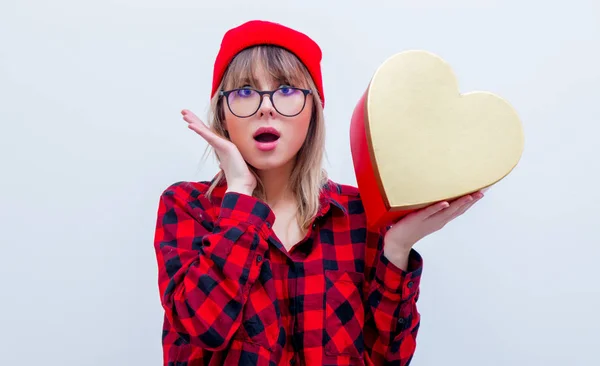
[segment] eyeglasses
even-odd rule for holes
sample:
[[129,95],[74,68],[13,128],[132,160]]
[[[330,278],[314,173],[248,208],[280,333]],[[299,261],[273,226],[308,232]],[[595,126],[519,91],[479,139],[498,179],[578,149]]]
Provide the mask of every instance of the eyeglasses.
[[292,117],[301,113],[306,104],[306,96],[313,92],[308,89],[304,89],[285,86],[272,91],[261,91],[251,88],[241,88],[224,91],[220,91],[219,95],[226,98],[228,107],[232,114],[241,118],[246,118],[255,114],[259,109],[262,103],[264,95],[268,95],[273,106],[278,113],[287,117]]

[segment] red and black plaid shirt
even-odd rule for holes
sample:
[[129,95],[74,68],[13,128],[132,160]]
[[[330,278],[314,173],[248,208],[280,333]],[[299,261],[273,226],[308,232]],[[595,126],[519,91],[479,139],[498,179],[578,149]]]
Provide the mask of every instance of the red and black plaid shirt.
[[271,229],[275,219],[274,213],[265,203],[250,196],[226,191],[224,184],[215,190],[210,202],[205,195],[209,182],[179,182],[168,187],[160,197],[155,240],[161,302],[165,312],[163,335],[164,365],[174,366],[225,365],[358,365],[383,364],[408,365],[414,353],[420,318],[416,305],[418,299],[422,260],[416,250],[411,252],[408,271],[401,271],[382,255],[383,234],[367,230],[364,209],[357,189],[329,181],[322,191],[320,211],[306,237],[288,252]]

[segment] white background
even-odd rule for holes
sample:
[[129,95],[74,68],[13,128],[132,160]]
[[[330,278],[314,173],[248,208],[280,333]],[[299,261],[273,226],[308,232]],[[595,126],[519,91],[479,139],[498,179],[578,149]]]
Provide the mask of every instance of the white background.
[[468,213],[416,246],[426,260],[419,308],[423,318],[413,365],[600,365],[600,280],[599,187],[600,89],[600,4],[597,0],[551,1],[484,0],[367,2],[361,1],[158,1],[145,0],[53,1],[2,0],[0,7],[0,365],[160,365],[162,313],[159,303],[153,242],[158,197],[164,188],[175,181],[211,179],[217,168],[212,159],[202,164],[205,142],[187,128],[179,113],[185,107],[204,117],[207,110],[213,62],[224,31],[252,18],[277,21],[307,33],[321,45],[326,99],[328,170],[333,180],[355,185],[348,134],[351,113],[376,68],[390,55],[406,49],[425,49],[436,53],[452,64],[462,91],[491,90],[512,102],[522,119],[526,137],[525,153],[517,168]]

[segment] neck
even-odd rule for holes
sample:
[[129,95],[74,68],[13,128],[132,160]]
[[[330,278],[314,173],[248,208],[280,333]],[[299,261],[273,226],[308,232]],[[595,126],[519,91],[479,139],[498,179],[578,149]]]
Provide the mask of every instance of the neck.
[[265,190],[266,202],[270,207],[274,208],[279,203],[286,202],[294,199],[293,192],[289,184],[294,162],[292,161],[281,167],[274,169],[257,172],[262,182]]

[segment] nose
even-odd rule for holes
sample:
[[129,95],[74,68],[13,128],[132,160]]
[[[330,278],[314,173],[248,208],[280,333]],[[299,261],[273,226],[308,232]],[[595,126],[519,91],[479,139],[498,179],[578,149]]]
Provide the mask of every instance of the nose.
[[259,110],[259,115],[261,116],[268,115],[273,116],[275,111],[274,107],[269,96],[270,95],[264,94],[262,97],[261,104]]

